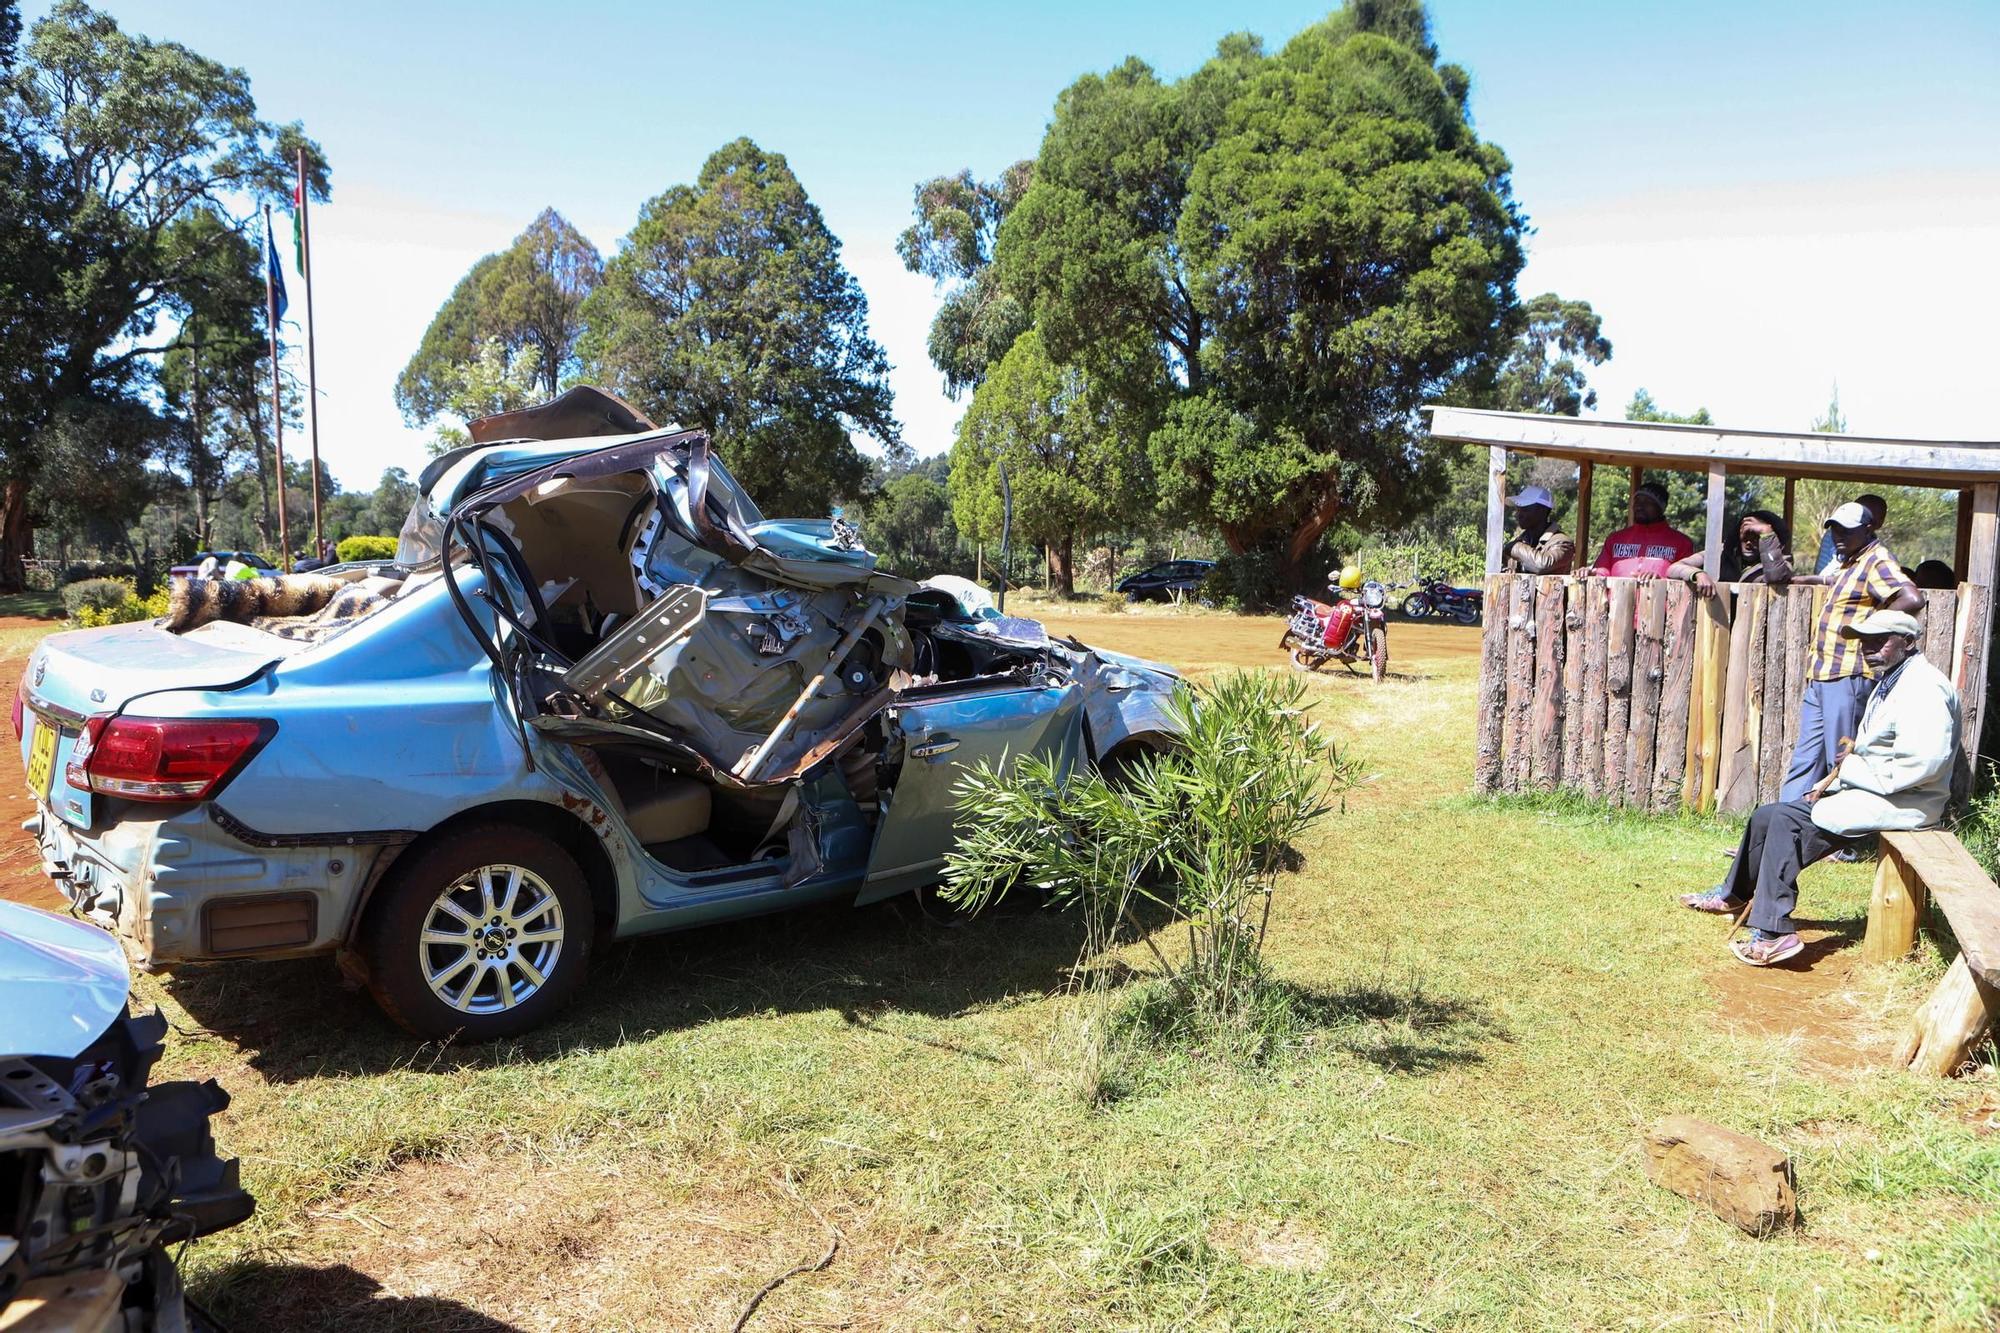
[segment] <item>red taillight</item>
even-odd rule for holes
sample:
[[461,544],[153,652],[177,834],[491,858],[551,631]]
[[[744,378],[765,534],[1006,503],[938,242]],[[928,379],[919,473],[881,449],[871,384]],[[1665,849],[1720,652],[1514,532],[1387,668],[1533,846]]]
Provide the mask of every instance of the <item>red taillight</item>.
[[12,707],[12,722],[17,741],[23,740],[25,729],[25,706],[24,697],[26,689],[26,672],[17,684]]
[[65,775],[70,786],[140,801],[176,802],[205,800],[212,796],[275,729],[273,723],[252,719],[192,720],[99,715],[89,719],[73,749]]

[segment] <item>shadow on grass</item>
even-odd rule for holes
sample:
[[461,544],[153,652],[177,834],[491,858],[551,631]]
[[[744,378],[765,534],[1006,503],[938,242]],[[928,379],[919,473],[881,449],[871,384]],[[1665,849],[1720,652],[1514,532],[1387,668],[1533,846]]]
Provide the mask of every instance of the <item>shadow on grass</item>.
[[1081,914],[1003,905],[974,917],[937,919],[906,897],[871,907],[821,906],[610,945],[599,951],[584,987],[562,1016],[523,1038],[480,1046],[421,1041],[390,1025],[366,993],[344,985],[330,959],[213,965],[183,969],[168,981],[169,994],[203,1027],[240,1047],[251,1065],[273,1083],[410,1068],[427,1070],[498,1066],[556,1058],[576,1050],[610,1047],[634,1037],[752,1015],[831,1011],[864,1028],[890,1009],[942,1018],[1064,989],[1084,939]]
[[233,1264],[192,1281],[192,1292],[226,1327],[295,1330],[366,1330],[382,1333],[517,1333],[517,1326],[483,1314],[456,1301],[434,1297],[386,1295],[378,1281],[345,1264],[320,1267],[251,1261]]
[[1278,983],[1295,1021],[1306,1033],[1303,1043],[1310,1049],[1330,1050],[1346,1054],[1390,1072],[1425,1075],[1445,1068],[1484,1062],[1483,1046],[1512,1038],[1480,1001],[1428,993],[1420,986],[1354,985],[1325,989]]

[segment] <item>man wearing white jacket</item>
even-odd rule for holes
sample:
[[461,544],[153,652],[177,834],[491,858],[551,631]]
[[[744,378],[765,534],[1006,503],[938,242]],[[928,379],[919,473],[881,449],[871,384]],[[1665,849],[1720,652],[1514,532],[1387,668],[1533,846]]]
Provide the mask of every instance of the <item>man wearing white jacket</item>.
[[1825,782],[1801,799],[1762,805],[1751,816],[1727,880],[1709,893],[1684,895],[1682,902],[1694,910],[1733,915],[1749,900],[1752,938],[1731,946],[1741,962],[1765,967],[1797,955],[1803,947],[1790,916],[1797,899],[1797,876],[1803,868],[1848,845],[1852,838],[1875,832],[1921,828],[1939,822],[1948,802],[1958,738],[1958,700],[1949,678],[1919,655],[1922,624],[1905,611],[1875,610],[1842,629],[1843,635],[1858,639],[1874,680],[1852,748]]

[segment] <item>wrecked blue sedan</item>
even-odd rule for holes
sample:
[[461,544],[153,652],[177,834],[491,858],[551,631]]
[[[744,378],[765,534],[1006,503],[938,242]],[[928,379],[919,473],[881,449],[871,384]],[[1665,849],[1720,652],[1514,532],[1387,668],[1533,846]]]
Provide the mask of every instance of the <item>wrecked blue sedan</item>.
[[81,913],[117,931],[141,966],[332,953],[398,1023],[419,1035],[495,1039],[542,1023],[575,993],[601,942],[839,898],[861,905],[936,882],[954,834],[953,784],[961,765],[1034,752],[1068,765],[1109,765],[1173,742],[1161,708],[1176,679],[1163,668],[1050,637],[1034,622],[996,617],[964,596],[883,573],[847,524],[764,519],[699,431],[661,431],[606,394],[575,389],[554,403],[474,424],[473,443],[426,468],[394,560],[249,582],[176,581],[164,621],[52,635],[31,658],[15,713],[45,869]]

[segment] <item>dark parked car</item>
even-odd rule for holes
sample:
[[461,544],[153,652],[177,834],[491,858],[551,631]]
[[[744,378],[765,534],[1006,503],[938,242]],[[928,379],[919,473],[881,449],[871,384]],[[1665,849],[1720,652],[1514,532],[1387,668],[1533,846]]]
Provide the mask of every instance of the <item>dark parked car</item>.
[[1181,559],[1162,562],[1120,580],[1115,591],[1126,594],[1134,601],[1151,600],[1168,600],[1177,595],[1184,595],[1194,592],[1213,569],[1216,562],[1203,559]]
[[218,571],[226,567],[233,561],[249,566],[256,570],[259,576],[274,576],[280,571],[266,559],[253,552],[227,550],[198,551],[189,563],[173,565],[169,572],[172,576],[195,577],[206,560],[212,557],[216,560]]

